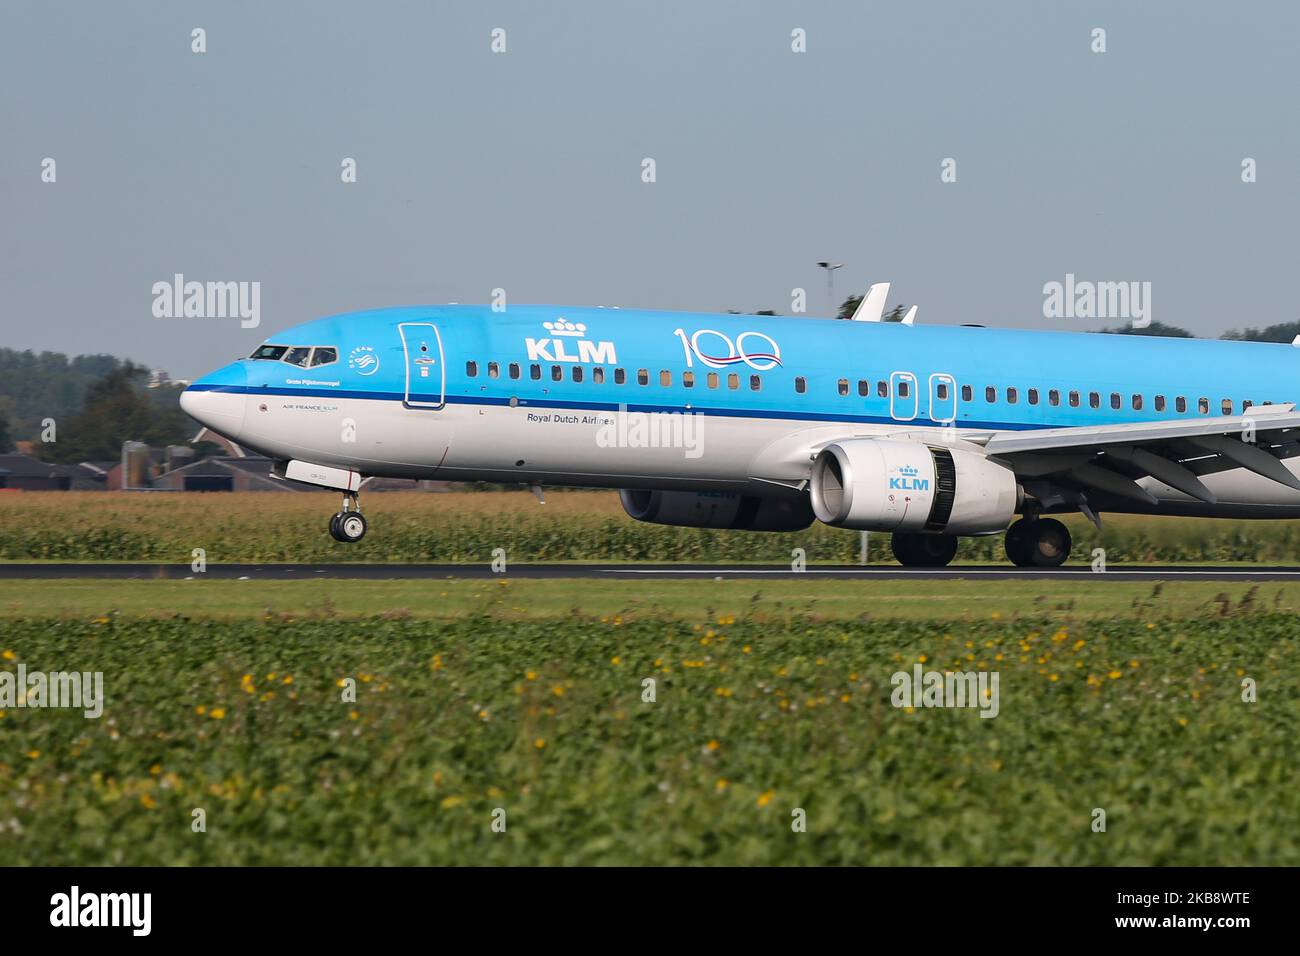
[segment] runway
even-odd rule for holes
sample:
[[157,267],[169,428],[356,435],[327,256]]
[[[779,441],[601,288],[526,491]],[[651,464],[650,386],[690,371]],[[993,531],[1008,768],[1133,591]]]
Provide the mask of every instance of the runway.
[[411,579],[456,579],[719,580],[789,579],[926,580],[964,579],[987,580],[1055,580],[1206,581],[1239,582],[1300,580],[1300,567],[1127,566],[1110,565],[1105,572],[1094,572],[1089,566],[1069,566],[1053,569],[1030,569],[996,565],[961,565],[939,569],[911,569],[893,565],[851,566],[810,566],[796,573],[787,565],[752,565],[730,566],[674,564],[658,565],[510,563],[503,573],[494,572],[491,564],[208,564],[205,571],[197,574],[189,564],[125,563],[0,563],[0,580],[81,579],[148,580],[220,579],[225,580],[296,581],[331,579],[378,580]]

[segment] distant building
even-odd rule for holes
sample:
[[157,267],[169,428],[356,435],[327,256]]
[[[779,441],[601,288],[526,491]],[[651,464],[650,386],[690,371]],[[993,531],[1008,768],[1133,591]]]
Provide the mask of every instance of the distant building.
[[25,454],[0,454],[0,488],[11,490],[49,491],[66,491],[71,489],[73,481],[72,473],[65,466],[53,465]]
[[271,477],[272,460],[265,457],[212,457],[173,469],[155,478],[151,485],[154,489],[181,491],[291,491],[320,490],[315,487]]

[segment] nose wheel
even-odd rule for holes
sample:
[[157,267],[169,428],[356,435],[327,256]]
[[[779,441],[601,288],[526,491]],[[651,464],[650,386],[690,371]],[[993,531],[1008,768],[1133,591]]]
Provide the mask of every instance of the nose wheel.
[[331,535],[335,540],[345,543],[354,543],[361,540],[367,531],[367,521],[360,511],[359,500],[354,492],[344,498],[343,510],[332,516],[329,523],[329,530]]

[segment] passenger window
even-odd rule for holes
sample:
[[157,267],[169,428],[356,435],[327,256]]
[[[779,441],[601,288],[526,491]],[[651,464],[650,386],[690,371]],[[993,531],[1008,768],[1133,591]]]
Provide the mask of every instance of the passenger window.
[[1185,413],[1187,409],[1187,405],[1185,397],[1179,395],[1176,399],[1176,411],[1179,413]]
[[552,365],[551,375],[552,381],[559,382],[563,380],[563,370],[561,365]]
[[637,381],[638,385],[644,386],[648,385],[649,379],[649,374],[647,369],[642,368],[637,371]]
[[1048,395],[1049,405],[1054,407],[1060,405],[1060,394],[1059,390],[1051,389]]
[[985,391],[985,398],[986,402],[991,404],[996,402],[997,396],[995,387],[991,386],[986,386]]
[[1143,396],[1139,394],[1134,394],[1132,397],[1132,406],[1133,410],[1142,410],[1143,406]]
[[897,391],[898,397],[903,398],[909,397],[909,382],[900,380],[898,384]]
[[1221,415],[1229,415],[1233,414],[1233,401],[1230,399],[1223,399],[1221,402]]
[[1080,393],[1077,391],[1070,391],[1068,397],[1070,407],[1080,407]]
[[1166,401],[1164,395],[1156,395],[1154,398],[1154,410],[1158,412],[1164,412],[1166,409]]
[[494,361],[488,363],[487,370],[487,377],[494,379],[499,378],[499,363]]
[[849,393],[849,380],[841,378],[838,382],[838,394],[841,396],[847,396]]
[[592,382],[596,384],[603,384],[605,381],[605,370],[604,366],[595,366],[592,370]]
[[715,389],[719,387],[719,375],[715,372],[709,372],[707,375],[707,386],[711,389]]
[[866,380],[859,380],[857,385],[858,391],[858,395],[861,397],[867,397],[870,393],[870,383]]
[[311,347],[291,347],[285,355],[283,359],[285,363],[301,367],[306,367],[310,355]]
[[936,396],[938,400],[945,401],[948,399],[948,384],[944,382],[940,382],[936,384]]
[[317,347],[313,350],[310,366],[315,367],[332,363],[337,361],[337,352],[335,348],[331,347]]
[[1027,400],[1030,405],[1037,405],[1039,402],[1039,394],[1037,388],[1030,388],[1027,392]]
[[966,402],[972,401],[973,395],[972,385],[963,385],[961,388],[961,392],[962,400]]
[[660,386],[669,387],[672,385],[672,376],[670,371],[666,370],[661,370],[660,377]]
[[626,374],[625,369],[621,368],[615,368],[614,373],[614,383],[620,385],[625,384],[626,380]]
[[1198,399],[1198,410],[1200,414],[1209,414],[1209,402],[1208,398],[1202,397]]
[[508,369],[510,379],[515,380],[519,379],[521,372],[520,365],[517,363],[510,363]]
[[1018,393],[1016,387],[1008,387],[1006,390],[1006,395],[1008,404],[1016,404],[1018,400]]
[[878,397],[885,398],[889,397],[889,386],[887,381],[881,380],[877,382],[877,393]]
[[1243,400],[1242,406],[1243,412],[1254,405],[1254,402],[1250,400]]
[[1110,400],[1110,405],[1112,409],[1120,409],[1122,405],[1122,400],[1119,393],[1111,393]]
[[470,360],[466,362],[466,375],[472,378],[477,377],[478,371],[477,361]]
[[806,379],[803,377],[796,377],[794,381],[794,386],[796,393],[802,394],[806,392]]
[[737,390],[739,387],[739,376],[735,373],[729,373],[727,379],[728,390]]
[[694,386],[695,382],[695,373],[692,371],[684,371],[682,374],[682,385],[685,387],[690,388]]
[[761,390],[761,377],[756,374],[750,376],[750,389],[753,391],[757,391]]
[[1100,408],[1100,395],[1096,392],[1089,392],[1089,404],[1091,408],[1096,409]]
[[571,371],[572,379],[575,383],[579,383],[583,381],[583,367],[580,365],[573,365]]
[[533,380],[540,380],[542,375],[540,364],[532,364],[530,367],[530,378]]

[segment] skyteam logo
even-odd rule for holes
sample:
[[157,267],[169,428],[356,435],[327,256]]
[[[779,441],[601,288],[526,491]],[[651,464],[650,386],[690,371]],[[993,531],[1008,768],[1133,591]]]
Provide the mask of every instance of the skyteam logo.
[[901,466],[896,469],[899,474],[889,478],[889,490],[929,491],[930,479],[920,478],[918,469],[912,466]]
[[372,346],[356,346],[349,355],[348,364],[349,368],[363,376],[369,376],[375,374],[379,368],[379,358]]
[[[587,326],[583,323],[573,323],[561,317],[553,321],[544,322],[543,327],[549,335],[545,338],[526,338],[525,343],[530,361],[589,363],[598,364],[617,364],[615,343],[608,341],[595,342],[586,338]],[[569,351],[570,346],[577,349],[576,355]]]

